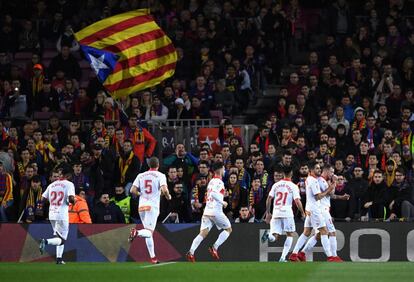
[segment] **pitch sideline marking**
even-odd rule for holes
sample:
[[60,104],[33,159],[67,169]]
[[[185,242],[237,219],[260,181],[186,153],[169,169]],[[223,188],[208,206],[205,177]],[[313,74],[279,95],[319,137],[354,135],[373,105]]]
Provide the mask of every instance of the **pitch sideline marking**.
[[171,264],[175,264],[177,262],[167,262],[165,263],[155,264],[143,266],[140,268],[149,268],[154,267],[163,266]]

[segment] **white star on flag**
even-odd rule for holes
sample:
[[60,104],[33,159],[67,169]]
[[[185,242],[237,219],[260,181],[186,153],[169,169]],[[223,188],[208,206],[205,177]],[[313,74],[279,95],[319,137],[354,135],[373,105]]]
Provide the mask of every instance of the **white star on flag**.
[[109,67],[104,63],[105,55],[103,54],[98,58],[97,58],[90,54],[88,54],[90,59],[91,59],[91,66],[97,74],[98,74],[100,70],[105,69],[109,69]]
[[209,139],[209,136],[206,136],[205,140],[202,141],[202,143],[207,143],[208,144],[210,148],[212,148],[211,145],[216,142],[214,142],[214,141]]

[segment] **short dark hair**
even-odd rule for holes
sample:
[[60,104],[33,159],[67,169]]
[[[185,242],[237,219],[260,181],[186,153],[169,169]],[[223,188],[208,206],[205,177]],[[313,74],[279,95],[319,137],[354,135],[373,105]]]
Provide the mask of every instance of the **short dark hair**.
[[274,172],[281,173],[285,172],[284,171],[284,168],[280,165],[276,165],[274,168]]
[[33,182],[40,183],[41,181],[41,180],[40,176],[36,175],[31,178],[31,182]]
[[209,169],[210,165],[209,162],[205,160],[200,160],[198,164],[198,165],[202,165],[203,164],[207,166]]
[[159,167],[159,161],[157,157],[151,157],[148,162],[149,167],[151,168],[155,168]]
[[132,146],[133,144],[132,140],[128,139],[127,139],[125,140],[124,141],[124,145],[126,143],[130,143]]
[[381,170],[377,169],[374,171],[374,174],[379,174],[383,175],[383,172]]
[[308,168],[311,170],[313,170],[318,163],[314,160],[312,160],[308,162]]
[[67,165],[63,166],[61,170],[61,174],[65,177],[69,175],[72,175],[73,174],[73,170],[71,166],[70,166]]
[[396,170],[396,172],[398,172],[402,174],[403,175],[407,174],[405,173],[405,169],[401,166],[398,166]]
[[291,174],[292,173],[292,169],[291,166],[284,166],[283,168],[283,172],[285,176],[287,176]]
[[223,169],[224,164],[221,162],[215,162],[214,164],[213,162],[212,168],[214,172],[215,170],[215,172],[221,169],[222,167]]

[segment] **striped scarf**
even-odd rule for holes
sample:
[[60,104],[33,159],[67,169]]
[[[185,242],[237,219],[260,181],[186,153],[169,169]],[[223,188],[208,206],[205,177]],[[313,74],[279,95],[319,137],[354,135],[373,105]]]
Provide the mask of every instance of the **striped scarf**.
[[43,87],[44,75],[42,75],[38,77],[39,78],[33,77],[32,84],[32,93],[34,97],[36,97],[38,93],[42,91]]
[[359,123],[356,119],[352,124],[352,130],[358,129],[361,130],[365,128],[366,128],[366,120],[367,119],[363,118],[362,119]]
[[17,165],[18,172],[20,177],[23,177],[25,174],[25,170],[27,166],[29,163],[25,165],[21,162],[18,162]]
[[119,159],[119,167],[121,174],[121,181],[120,181],[123,185],[125,182],[125,176],[128,169],[132,161],[134,154],[132,150],[129,154],[128,158],[125,162],[124,160],[121,156]]
[[244,173],[245,171],[244,166],[240,171],[238,175],[238,181],[240,181],[240,184],[244,179]]
[[252,206],[259,203],[263,198],[264,196],[264,191],[263,187],[260,186],[257,190],[251,189],[249,198],[250,206]]
[[118,121],[119,119],[119,111],[116,109],[106,109],[104,115],[104,120],[107,121]]
[[125,130],[125,134],[126,138],[127,139],[131,140],[134,146],[137,144],[144,144],[145,139],[143,131],[141,127],[137,127],[133,132],[128,126]]
[[93,142],[97,140],[98,137],[105,137],[106,135],[106,130],[104,127],[101,132],[98,132],[94,127],[91,132],[91,135]]
[[42,200],[42,189],[40,185],[38,188],[36,188],[30,187],[29,192],[26,203],[26,209],[28,209],[30,207],[36,207],[37,203],[38,202]]
[[45,163],[48,163],[49,159],[49,155],[50,153],[54,153],[57,150],[49,143],[45,143],[44,141],[40,141],[40,142],[36,144],[36,150],[38,150],[41,154]]
[[10,175],[6,173],[2,173],[1,175],[0,173],[0,204],[2,204],[3,199],[5,203],[8,201],[13,199],[12,188],[12,179]]
[[254,179],[256,177],[260,177],[261,187],[267,187],[268,183],[268,175],[267,171],[262,171],[264,172],[260,175],[258,175],[255,171],[254,175]]
[[386,168],[385,170],[386,186],[390,188],[395,179],[396,170],[397,166],[394,160],[391,159],[393,162],[394,163],[392,171],[390,173]]

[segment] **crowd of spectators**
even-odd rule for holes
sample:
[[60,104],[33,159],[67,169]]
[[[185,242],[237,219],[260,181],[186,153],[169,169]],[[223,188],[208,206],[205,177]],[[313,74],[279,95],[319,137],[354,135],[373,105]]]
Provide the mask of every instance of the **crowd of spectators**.
[[[225,1],[205,0],[177,1],[96,1],[42,0],[20,3],[0,0],[1,17],[0,50],[0,221],[40,222],[47,218],[46,208],[41,201],[41,193],[50,182],[59,178],[59,167],[69,164],[74,169],[73,181],[76,187],[77,205],[71,207],[72,222],[112,223],[131,222],[137,219],[137,199],[128,194],[136,174],[147,169],[146,159],[154,154],[157,142],[146,125],[152,121],[210,118],[210,110],[222,111],[225,117],[220,124],[220,149],[213,151],[209,144],[200,144],[195,152],[186,152],[184,145],[177,140],[174,153],[163,160],[162,171],[166,173],[172,201],[162,199],[160,220],[166,222],[198,222],[202,214],[207,185],[212,176],[210,165],[217,160],[226,163],[225,183],[227,190],[225,197],[229,204],[225,212],[234,222],[260,222],[263,218],[267,194],[274,182],[281,179],[284,166],[294,167],[293,181],[298,184],[304,202],[304,180],[308,173],[307,161],[313,160],[333,166],[338,177],[335,193],[339,195],[350,194],[349,200],[332,200],[332,216],[338,220],[395,219],[413,220],[414,216],[414,165],[413,107],[414,103],[414,18],[408,14],[410,2],[401,0],[375,1],[315,1],[310,8],[308,1],[237,0]],[[117,100],[110,97],[93,74],[84,75],[81,50],[72,33],[96,21],[118,13],[146,6],[149,2],[155,19],[174,42],[178,55],[175,76],[158,86]],[[280,87],[271,112],[263,114],[263,119],[258,122],[259,129],[251,141],[236,135],[231,120],[233,115],[243,113],[269,83],[278,83]],[[295,66],[299,52],[307,54],[307,58]],[[81,120],[92,120],[91,128],[82,128]],[[39,115],[49,118],[46,127],[38,120]],[[45,57],[51,50],[57,54],[46,63]],[[19,55],[28,53],[30,57],[22,64]],[[283,71],[287,65],[291,71],[287,74]],[[316,14],[318,30],[314,31]]]

